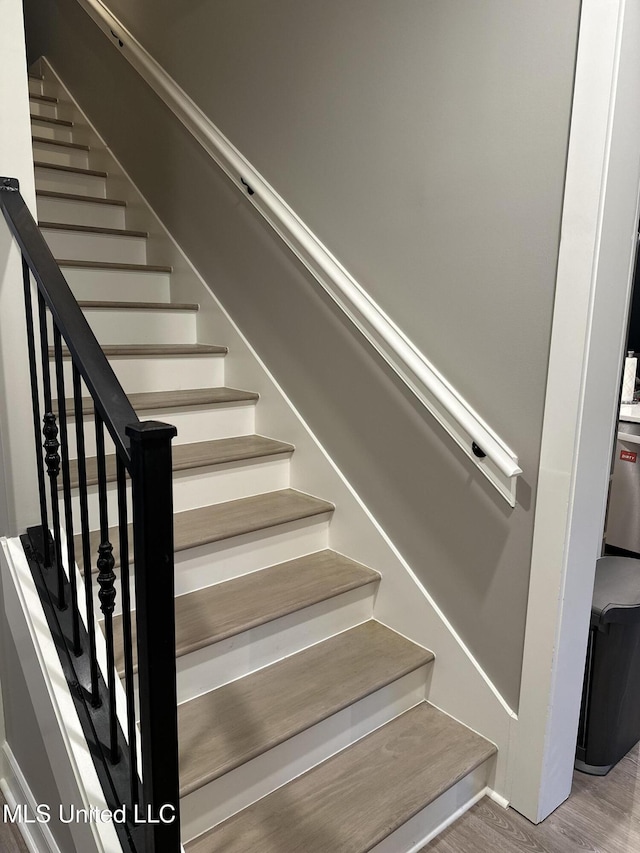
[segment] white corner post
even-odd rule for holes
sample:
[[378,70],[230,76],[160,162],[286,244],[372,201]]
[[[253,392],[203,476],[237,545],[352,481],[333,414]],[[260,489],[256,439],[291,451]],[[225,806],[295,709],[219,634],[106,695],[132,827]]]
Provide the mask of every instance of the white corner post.
[[617,405],[637,233],[640,169],[640,4],[634,0],[583,0],[572,115],[536,509],[519,717],[509,764],[511,805],[535,823],[543,819],[570,795],[596,558],[600,555],[608,489],[611,449],[617,422]]
[[[0,535],[16,535],[28,525],[38,522],[37,484],[32,423],[29,373],[24,310],[21,257],[0,214]],[[21,0],[0,0],[0,156],[0,176],[18,178],[22,194],[35,215],[35,197],[23,12]]]

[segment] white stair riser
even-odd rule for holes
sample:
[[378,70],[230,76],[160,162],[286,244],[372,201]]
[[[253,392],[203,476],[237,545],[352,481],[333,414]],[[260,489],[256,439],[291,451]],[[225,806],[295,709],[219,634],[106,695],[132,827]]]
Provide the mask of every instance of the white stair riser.
[[[150,391],[165,391],[224,386],[224,354],[219,355],[173,357],[110,357],[109,362],[120,383],[127,393]],[[71,365],[69,360],[65,360],[64,368],[66,389],[71,389]],[[179,437],[178,442],[183,440]]]
[[57,104],[52,102],[46,102],[30,99],[29,103],[31,115],[35,115],[47,118],[58,118]]
[[138,237],[124,237],[115,235],[51,230],[44,228],[42,232],[55,258],[65,259],[146,264],[146,238]]
[[[101,197],[106,197],[106,178],[93,175],[84,175],[73,172],[66,172],[41,168],[35,168],[35,175],[36,189],[41,190]],[[68,223],[66,219],[59,218],[48,221],[57,221],[69,224],[92,224],[85,221],[80,223]]]
[[63,267],[62,271],[77,300],[137,301],[170,302],[170,274],[119,270],[86,269]]
[[[92,309],[84,308],[83,312],[100,345],[143,344],[190,344],[196,342],[196,315],[194,311],[110,309]],[[51,340],[53,325],[49,317],[49,339]]]
[[[215,438],[224,438],[240,435],[252,434],[254,430],[254,404],[244,404],[217,406],[206,409],[144,411],[136,412],[141,421],[153,420],[171,424],[178,428],[177,442],[186,443]],[[86,456],[96,455],[93,415],[85,415],[85,428]],[[69,454],[72,459],[77,457],[75,442],[75,423],[67,412],[69,424]],[[113,446],[107,433],[105,442],[107,453],[112,452]],[[71,395],[73,385],[65,385],[67,397]]]
[[41,221],[50,221],[78,225],[89,225],[99,227],[124,228],[126,223],[125,212],[126,208],[120,205],[103,204],[38,196],[37,201],[38,216]]
[[[250,549],[237,544],[220,543],[219,547],[209,546],[206,566],[202,566],[199,572],[188,570],[193,568],[183,556],[190,552],[177,552],[175,556],[176,562],[176,595],[181,595],[201,589],[216,582],[229,579],[326,548],[328,543],[328,526],[326,522],[307,521],[298,523],[295,529],[290,525],[276,536],[263,532],[265,548],[261,540],[258,550],[255,544],[261,534],[253,535]],[[96,563],[97,554],[90,554],[94,571],[92,589],[96,613],[99,609]],[[122,611],[121,572],[116,566],[117,590],[114,612],[119,615]],[[130,597],[135,608],[135,585],[133,579],[135,569],[131,568]],[[83,566],[82,553],[76,553],[76,562]],[[116,521],[117,515],[111,515],[110,522]],[[131,542],[129,554],[133,554]]]
[[[375,692],[214,781],[181,799],[181,825],[183,842],[193,838],[295,778],[310,768],[319,764],[409,709],[424,699],[427,667],[422,667]],[[394,853],[400,853],[400,848],[394,848]]]
[[417,853],[449,825],[478,801],[484,793],[490,778],[493,759],[490,759],[463,778],[380,843],[372,848],[370,853]]
[[[178,704],[188,701],[197,696],[256,671],[362,623],[372,617],[374,592],[369,586],[347,592],[265,624],[176,659]],[[138,707],[138,691],[136,682],[136,704]],[[424,677],[422,687],[424,696]]]
[[203,648],[197,651],[177,658],[177,694],[179,703],[187,701],[203,693],[272,664],[285,657],[370,619],[373,612],[374,588],[368,586],[344,593],[233,637]]
[[113,344],[187,344],[196,342],[196,312],[171,310],[92,309],[84,308],[83,312],[99,342],[104,345]]
[[[72,193],[76,195],[91,195],[106,199],[107,191],[107,178],[101,178],[96,175],[86,175],[76,172],[62,172],[56,169],[36,168],[35,172],[36,178],[36,188],[40,190],[47,190],[58,193]],[[90,223],[86,222],[82,224],[88,225]]]
[[31,123],[32,133],[35,136],[59,141],[68,142],[74,141],[72,133],[72,128],[62,125],[57,125],[35,119],[32,119]]
[[[324,549],[328,547],[328,522],[326,516],[321,519],[315,518],[307,519],[273,529],[279,531],[259,531],[249,536],[240,536],[223,542],[175,553],[176,576],[175,581],[175,595],[180,596],[228,580]],[[198,573],[189,570],[193,568],[188,556],[196,551],[207,551],[206,564],[202,565]],[[115,566],[117,580],[117,593],[114,612],[119,615],[122,611],[121,576],[120,566]],[[91,554],[93,573],[92,589],[95,606],[99,608],[96,562],[97,554]],[[135,608],[135,592],[133,560],[133,545],[130,540],[130,596],[133,608]],[[76,556],[76,563],[83,565],[81,551]],[[117,516],[110,517],[110,523],[114,522]],[[371,588],[371,595],[375,594],[375,587]],[[229,640],[232,649],[234,644]],[[216,644],[222,649],[222,644]]]
[[309,554],[329,547],[329,514],[325,514],[230,539],[176,552],[175,557],[175,587],[176,595],[184,594],[201,588]]
[[69,148],[64,146],[50,145],[43,142],[33,142],[33,149],[34,159],[39,161],[56,164],[74,166],[84,168],[88,168],[88,152],[80,149]]
[[28,87],[29,93],[39,95],[45,94],[43,91],[43,81],[34,79],[30,77],[28,79]]
[[156,420],[173,424],[179,431],[174,443],[189,443],[206,439],[226,438],[239,435],[253,434],[255,430],[255,402],[250,401],[241,403],[217,405],[206,408],[174,409],[163,411],[143,412],[139,413],[140,420]]
[[[174,512],[179,512],[216,503],[289,487],[289,456],[284,454],[249,461],[204,467],[174,472],[173,481]],[[99,523],[97,485],[87,487],[91,528],[97,528]],[[109,483],[107,490],[107,506],[111,523],[115,523],[118,517],[118,507],[116,483]],[[80,519],[78,489],[72,489],[72,502],[75,524]]]

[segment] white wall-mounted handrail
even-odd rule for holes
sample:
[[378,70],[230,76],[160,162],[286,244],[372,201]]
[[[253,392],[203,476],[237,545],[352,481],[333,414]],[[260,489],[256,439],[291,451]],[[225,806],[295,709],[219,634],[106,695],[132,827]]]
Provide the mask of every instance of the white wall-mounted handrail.
[[268,183],[100,0],[77,0],[106,35],[220,167],[238,187],[380,354],[462,449],[511,505],[515,506],[517,477],[522,473],[517,456],[439,372],[386,314]]

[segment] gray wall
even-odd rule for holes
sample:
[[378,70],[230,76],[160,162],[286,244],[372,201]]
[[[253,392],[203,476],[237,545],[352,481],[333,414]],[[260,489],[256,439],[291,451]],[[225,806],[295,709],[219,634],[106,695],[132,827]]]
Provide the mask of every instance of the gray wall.
[[62,853],[74,853],[75,848],[69,826],[59,821],[59,807],[62,802],[68,811],[68,804],[62,801],[49,761],[46,749],[14,642],[7,624],[3,622],[0,628],[0,664],[3,675],[3,698],[6,738],[21,770],[25,777],[38,804],[50,805],[51,819],[49,827]]
[[250,208],[72,0],[26,0],[31,59],[45,52],[123,164],[267,363],[328,450],[507,699],[517,706],[529,573],[533,517],[580,0],[438,0],[392,3],[388,0],[233,2],[204,3],[108,0],[108,5],[291,205],[378,302],[518,454],[524,471],[517,509],[511,510],[420,408]]

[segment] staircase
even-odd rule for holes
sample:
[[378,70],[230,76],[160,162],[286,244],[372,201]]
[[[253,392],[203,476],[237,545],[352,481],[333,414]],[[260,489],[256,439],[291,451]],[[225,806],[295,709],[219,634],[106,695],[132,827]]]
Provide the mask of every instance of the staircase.
[[[112,196],[107,151],[101,147],[61,84],[51,76],[29,78],[38,215],[42,231],[139,416],[176,424],[179,432],[173,452],[176,568],[176,635],[182,835],[187,853],[295,853],[407,853],[418,848],[455,815],[486,791],[496,747],[424,701],[434,655],[373,619],[376,590],[384,580],[373,570],[331,549],[331,518],[339,509],[327,500],[290,487],[289,468],[294,446],[254,432],[258,394],[224,385],[226,346],[198,339],[198,303],[172,301],[172,266],[148,261],[159,254],[146,230],[130,227],[128,202]],[[110,517],[116,518],[115,457],[107,460]],[[116,668],[123,675],[122,637],[116,617]],[[96,490],[96,459],[88,460],[88,484]],[[92,523],[97,526],[96,494],[90,494]],[[87,435],[87,454],[96,454],[92,436]],[[118,566],[117,534],[113,531],[114,555]]]

